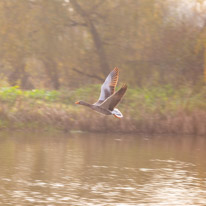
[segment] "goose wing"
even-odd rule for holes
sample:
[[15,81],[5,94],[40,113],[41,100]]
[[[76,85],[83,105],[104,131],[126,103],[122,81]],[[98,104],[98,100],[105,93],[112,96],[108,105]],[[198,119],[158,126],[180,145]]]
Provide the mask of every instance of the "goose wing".
[[127,89],[127,85],[125,84],[123,84],[121,88],[116,92],[105,100],[101,105],[100,103],[100,107],[102,107],[106,109],[109,109],[111,112],[114,108],[120,101],[124,95]]
[[105,80],[101,87],[101,91],[100,96],[98,100],[95,104],[95,105],[99,105],[103,102],[110,96],[113,94],[114,94],[115,88],[117,84],[119,75],[119,70],[116,66],[109,74]]

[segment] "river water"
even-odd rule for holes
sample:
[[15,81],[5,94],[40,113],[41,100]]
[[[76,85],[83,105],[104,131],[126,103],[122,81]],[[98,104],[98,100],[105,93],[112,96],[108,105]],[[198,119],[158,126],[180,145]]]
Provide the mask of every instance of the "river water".
[[206,205],[206,137],[178,136],[151,136],[132,134],[129,135],[76,133],[70,134],[54,133],[56,134],[40,133],[8,133],[0,133],[0,205],[13,205],[18,206],[23,205],[27,206],[32,205],[76,205],[126,205],[155,206],[164,205],[185,206]]

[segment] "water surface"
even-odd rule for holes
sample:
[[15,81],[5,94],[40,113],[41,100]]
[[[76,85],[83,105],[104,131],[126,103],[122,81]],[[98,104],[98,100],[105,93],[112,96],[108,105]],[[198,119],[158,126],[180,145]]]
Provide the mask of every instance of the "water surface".
[[86,133],[80,134],[66,134],[58,133],[54,134],[38,133],[0,133],[0,205],[7,205],[76,205],[126,205],[155,206],[164,205],[168,206],[172,205],[177,206],[202,205],[206,205],[206,137],[176,136],[149,136],[139,135],[91,134]]

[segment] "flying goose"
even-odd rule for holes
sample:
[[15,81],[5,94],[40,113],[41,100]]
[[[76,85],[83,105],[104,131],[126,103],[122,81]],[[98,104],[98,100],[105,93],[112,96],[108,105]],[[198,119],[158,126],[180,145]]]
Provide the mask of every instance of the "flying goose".
[[114,115],[114,117],[118,118],[122,118],[123,116],[121,112],[116,108],[115,107],[120,101],[125,93],[127,89],[127,85],[125,84],[123,84],[121,88],[116,92],[115,93],[115,88],[117,84],[119,75],[119,70],[116,66],[109,74],[104,82],[101,87],[101,91],[100,96],[97,102],[93,104],[90,104],[83,101],[78,101],[74,103],[78,104],[83,105],[88,107],[96,111],[105,115]]

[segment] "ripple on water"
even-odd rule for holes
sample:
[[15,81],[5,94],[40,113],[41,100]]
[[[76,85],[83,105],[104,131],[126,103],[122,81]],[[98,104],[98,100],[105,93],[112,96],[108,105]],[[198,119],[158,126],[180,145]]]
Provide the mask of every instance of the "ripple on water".
[[[19,205],[23,206],[38,205],[96,205],[104,205],[119,206],[123,205],[154,206],[164,205],[167,206],[193,206],[200,205],[205,206],[206,198],[206,172],[202,162],[187,162],[191,157],[190,152],[187,158],[175,159],[176,149],[171,153],[162,149],[162,147],[155,147],[159,144],[150,145],[151,139],[149,141],[137,141],[136,137],[132,138],[131,141],[125,141],[125,139],[121,139],[121,144],[119,137],[112,138],[99,138],[96,136],[92,138],[83,137],[58,139],[53,140],[49,138],[45,142],[40,140],[36,142],[36,138],[31,144],[28,140],[20,143],[12,142],[10,150],[4,151],[3,155],[6,157],[11,155],[4,166],[0,165],[0,201],[2,205]],[[183,156],[187,156],[185,152],[180,151]]]

